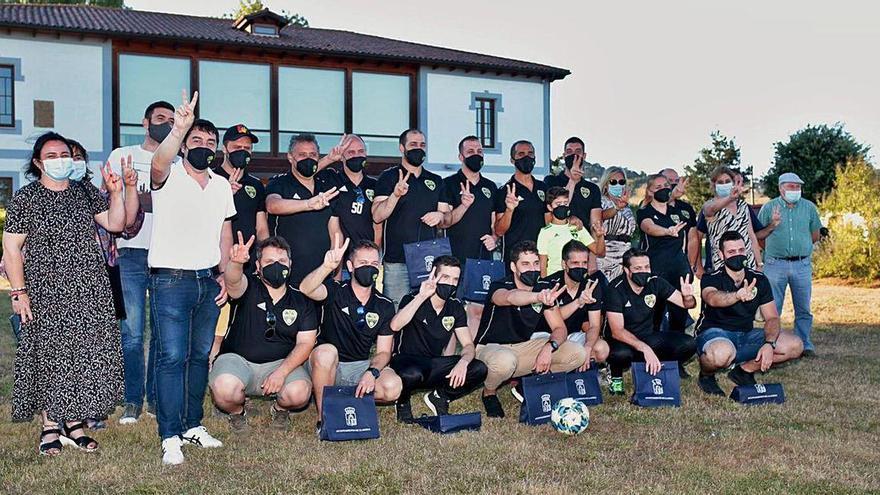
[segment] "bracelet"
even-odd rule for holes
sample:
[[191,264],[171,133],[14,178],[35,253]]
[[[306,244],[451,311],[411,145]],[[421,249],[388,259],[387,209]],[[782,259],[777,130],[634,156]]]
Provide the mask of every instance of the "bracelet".
[[25,291],[26,289],[26,287],[21,287],[17,288],[10,288],[11,293],[12,292],[21,291]]

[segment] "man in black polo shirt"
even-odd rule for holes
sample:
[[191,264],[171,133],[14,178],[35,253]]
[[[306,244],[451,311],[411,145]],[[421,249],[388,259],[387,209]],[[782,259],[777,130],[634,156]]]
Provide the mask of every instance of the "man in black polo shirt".
[[[602,322],[602,306],[606,283],[601,283],[604,276],[601,271],[596,270],[590,275],[589,270],[590,252],[587,246],[575,239],[565,244],[562,249],[563,269],[547,276],[544,281],[551,285],[561,284],[565,289],[557,300],[561,315],[564,320],[568,333],[567,339],[583,345],[586,351],[587,359],[581,369],[586,370],[592,361],[604,364],[610,351],[607,342],[600,337]],[[548,338],[550,329],[545,320],[540,320],[539,331],[532,335],[532,338]]]
[[288,411],[308,405],[312,384],[303,364],[315,346],[317,323],[314,307],[298,290],[288,287],[287,278],[291,264],[289,247],[282,237],[270,237],[259,242],[255,249],[257,273],[244,274],[244,267],[249,259],[249,252],[254,242],[253,235],[246,244],[240,231],[237,243],[232,249],[224,277],[232,306],[232,320],[218,356],[212,365],[209,380],[213,400],[218,408],[228,413],[233,430],[242,430],[247,427],[244,405],[247,396],[276,396],[271,408],[273,428],[286,429],[289,422]]
[[[490,286],[487,305],[483,313],[476,339],[477,358],[485,363],[488,368],[483,394],[483,402],[488,417],[504,417],[504,411],[497,395],[497,390],[505,381],[532,373],[567,372],[581,367],[587,358],[584,347],[567,339],[567,329],[556,302],[557,298],[566,289],[540,282],[540,264],[535,241],[523,240],[512,247],[510,266],[512,274]],[[550,338],[531,339],[541,319],[545,319],[551,333]]]
[[[376,180],[366,175],[364,169],[367,160],[365,144],[359,136],[353,134],[349,136],[350,144],[343,153],[343,166],[341,170],[334,172],[339,194],[331,204],[331,214],[329,226],[331,235],[335,238],[335,234],[339,233],[342,237],[350,240],[352,245],[362,240],[367,240],[377,243],[381,242],[381,225],[373,222],[372,211],[372,205],[375,194]],[[332,172],[328,167],[325,172]]]
[[291,138],[287,159],[291,165],[291,171],[272,178],[267,188],[266,208],[269,214],[269,229],[271,234],[283,237],[291,245],[292,255],[298,260],[291,270],[291,282],[297,286],[304,276],[320,265],[324,254],[330,247],[329,229],[328,225],[331,213],[329,206],[331,201],[339,194],[338,188],[326,181],[316,181],[314,177],[318,170],[319,147],[315,137],[310,134],[301,134]]
[[565,168],[562,174],[556,175],[548,175],[544,179],[547,188],[558,186],[566,188],[570,193],[569,204],[572,215],[576,217],[588,228],[592,231],[591,227],[596,225],[602,221],[601,192],[597,185],[584,177],[583,166],[585,155],[585,144],[579,137],[571,137],[564,143],[564,154]]
[[[396,331],[394,355],[390,365],[400,377],[403,387],[397,403],[397,417],[399,421],[407,421],[412,419],[410,399],[412,392],[419,389],[433,389],[424,395],[425,402],[434,415],[447,415],[450,402],[466,395],[483,383],[487,374],[487,366],[475,358],[475,348],[467,327],[467,318],[462,302],[454,297],[461,272],[460,262],[453,256],[440,256],[434,260],[433,271],[429,279],[422,283],[419,290],[406,295],[401,302],[399,311],[392,320],[391,329]],[[454,334],[462,345],[461,355],[444,355],[444,350]]]
[[383,291],[397,306],[402,297],[411,290],[404,255],[404,245],[422,240],[428,240],[436,237],[436,231],[450,207],[444,200],[443,182],[439,176],[423,168],[426,157],[426,145],[424,133],[416,129],[409,129],[400,134],[399,149],[402,155],[402,165],[385,170],[378,178],[372,210],[374,222],[384,223],[384,238]]
[[545,226],[545,196],[547,188],[546,184],[532,175],[535,164],[535,150],[531,142],[521,139],[512,145],[510,151],[510,159],[516,170],[513,176],[496,194],[495,201],[496,220],[494,226],[495,234],[503,237],[504,260],[506,265],[510,263],[512,246],[523,240],[536,242],[539,231]]
[[[322,304],[323,315],[318,343],[307,364],[313,381],[316,404],[320,418],[324,386],[357,386],[356,393],[358,398],[373,391],[378,402],[394,402],[402,389],[400,379],[391,368],[386,367],[390,360],[393,346],[393,333],[389,325],[395,313],[393,303],[374,287],[379,273],[379,248],[373,241],[362,240],[352,245],[346,265],[353,277],[346,282],[328,279],[345,257],[349,242],[336,235],[333,248],[325,254],[323,263],[301,281],[300,289],[309,298]],[[370,360],[371,349],[375,344],[376,352]]]
[[[441,226],[447,229],[453,256],[457,257],[463,267],[468,258],[475,259],[492,260],[497,240],[492,231],[495,220],[495,197],[498,192],[497,185],[480,174],[483,163],[483,147],[477,136],[467,136],[458,143],[459,159],[462,165],[458,172],[444,179],[445,202],[453,208],[445,215]],[[467,301],[468,325],[473,340],[482,314],[484,300],[479,301]]]
[[[766,276],[745,266],[746,250],[743,238],[737,231],[727,231],[719,238],[719,247],[724,264],[722,268],[703,277],[701,281],[702,312],[698,322],[697,348],[700,355],[701,370],[698,384],[706,394],[725,396],[715,377],[716,371],[737,364],[727,375],[737,385],[755,384],[754,373],[759,370],[765,373],[772,365],[798,358],[803,350],[803,341],[791,332],[781,332],[780,321],[770,284]],[[764,323],[764,329],[755,329],[753,325],[756,313],[759,309]]]
[[696,304],[688,275],[680,280],[681,291],[677,290],[663,278],[651,274],[651,262],[646,252],[633,248],[624,254],[622,262],[624,273],[611,282],[605,301],[606,317],[611,336],[608,362],[611,369],[610,394],[623,395],[623,372],[634,361],[644,361],[648,372],[652,374],[659,372],[662,361],[671,360],[678,361],[680,366],[695,354],[696,346],[694,338],[680,332],[660,332],[654,325],[655,312],[661,307],[661,302],[667,301],[681,308],[693,308]]

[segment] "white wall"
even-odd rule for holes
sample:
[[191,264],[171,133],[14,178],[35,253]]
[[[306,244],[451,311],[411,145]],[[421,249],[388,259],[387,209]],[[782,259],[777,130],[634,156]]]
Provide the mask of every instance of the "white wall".
[[485,175],[499,183],[505,181],[514,171],[509,159],[509,146],[518,139],[527,139],[535,144],[537,161],[535,174],[542,177],[549,166],[549,153],[545,139],[549,132],[549,116],[547,83],[534,78],[486,75],[441,69],[422,68],[420,75],[420,127],[427,132],[428,152],[427,159],[430,169],[447,176],[459,168],[457,144],[463,136],[475,133],[475,111],[470,109],[473,92],[485,92],[501,95],[501,106],[504,110],[497,113],[497,139],[500,143],[501,153],[485,153]]
[[[10,63],[10,59],[20,59],[20,74],[17,67],[16,79],[25,78],[15,82],[15,119],[21,122],[20,130],[0,129],[0,175],[14,177],[16,188],[26,183],[21,169],[29,156],[35,139],[44,132],[53,130],[82,143],[89,153],[93,162],[104,160],[111,150],[111,108],[110,61],[111,45],[109,41],[81,41],[77,38],[20,35],[0,36],[0,63]],[[54,128],[34,128],[33,100],[54,100]]]

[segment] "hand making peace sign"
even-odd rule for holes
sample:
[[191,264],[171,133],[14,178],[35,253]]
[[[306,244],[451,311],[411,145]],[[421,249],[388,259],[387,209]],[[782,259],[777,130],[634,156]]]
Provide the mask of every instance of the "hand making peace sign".
[[249,252],[255,240],[255,236],[253,234],[245,244],[242,232],[238,230],[237,234],[238,238],[238,243],[234,244],[230,250],[230,259],[229,261],[243,265],[247,264],[249,260]]
[[326,269],[334,270],[339,266],[344,259],[350,240],[349,238],[342,239],[342,235],[337,232],[334,237],[331,249],[326,252],[323,263]]
[[466,180],[460,184],[461,205],[468,209],[472,205],[475,199],[474,195],[470,189],[471,185],[469,180]]
[[199,95],[198,91],[195,91],[191,101],[189,98],[187,91],[183,89],[182,94],[182,104],[176,108],[174,119],[174,128],[184,133],[191,127],[195,119],[195,110]]
[[393,193],[396,197],[400,198],[408,193],[408,187],[409,189],[408,181],[411,176],[411,172],[407,171],[405,175],[402,167],[399,171],[399,180],[396,184]]

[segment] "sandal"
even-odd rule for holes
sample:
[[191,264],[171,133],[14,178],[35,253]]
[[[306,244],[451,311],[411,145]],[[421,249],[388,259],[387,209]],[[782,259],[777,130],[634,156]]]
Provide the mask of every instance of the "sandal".
[[64,432],[60,437],[61,443],[88,452],[95,452],[98,448],[98,442],[92,438],[84,434],[76,438],[71,437],[73,432],[83,430],[83,423],[81,421],[70,426],[66,424],[63,425]]
[[[63,445],[60,439],[62,431],[55,425],[44,425],[40,435],[39,454],[45,456],[53,456],[60,455]],[[46,442],[42,442],[45,437],[53,434],[60,436],[52,441]]]

